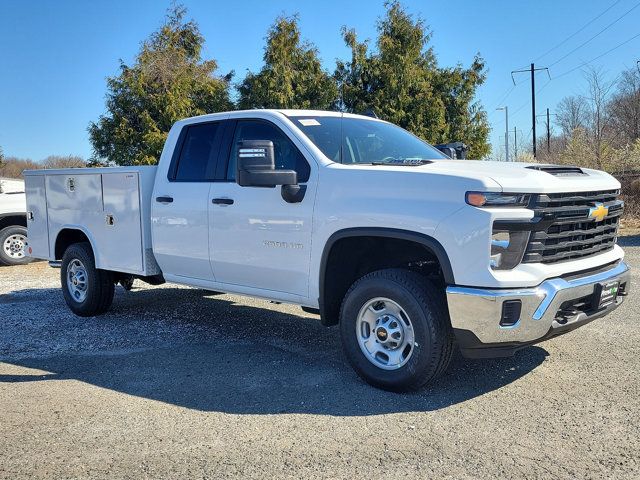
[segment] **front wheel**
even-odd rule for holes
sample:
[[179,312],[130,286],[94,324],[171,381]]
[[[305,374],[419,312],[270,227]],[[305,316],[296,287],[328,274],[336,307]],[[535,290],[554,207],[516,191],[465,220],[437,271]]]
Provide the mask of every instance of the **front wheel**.
[[436,378],[445,371],[451,359],[453,348],[453,338],[443,293],[427,279],[411,271],[399,269],[387,269],[370,273],[354,283],[345,296],[341,310],[340,325],[343,350],[354,369],[364,380],[376,387],[394,391],[404,391],[417,390]]
[[89,243],[76,243],[68,247],[63,256],[61,267],[61,285],[64,298],[68,306],[76,315],[84,317],[99,315],[105,312],[110,308],[114,295],[114,280],[111,272],[96,268],[92,249]]
[[10,226],[0,230],[0,264],[11,266],[16,265],[22,265],[30,262],[31,258],[26,255],[26,249],[28,244],[27,235],[27,229],[22,226]]

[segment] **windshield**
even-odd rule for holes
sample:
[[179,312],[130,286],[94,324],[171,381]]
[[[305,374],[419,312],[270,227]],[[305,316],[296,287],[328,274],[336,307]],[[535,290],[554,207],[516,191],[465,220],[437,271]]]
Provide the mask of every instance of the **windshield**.
[[348,164],[418,164],[434,160],[447,158],[444,154],[404,129],[391,124],[373,120],[345,117],[319,116],[315,117],[293,117],[292,120],[313,143],[332,161]]

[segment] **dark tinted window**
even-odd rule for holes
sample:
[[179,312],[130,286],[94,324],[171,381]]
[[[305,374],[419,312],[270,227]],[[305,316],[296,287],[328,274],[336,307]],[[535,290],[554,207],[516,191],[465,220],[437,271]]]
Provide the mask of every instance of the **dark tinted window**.
[[231,180],[235,180],[238,143],[244,140],[271,140],[274,145],[275,163],[276,169],[281,169],[296,170],[298,174],[298,182],[304,182],[308,181],[310,173],[310,167],[303,155],[285,134],[278,128],[274,125],[266,121],[250,120],[244,120],[237,123],[228,165],[227,178]]
[[215,162],[217,158],[216,135],[220,127],[220,123],[206,123],[188,126],[185,136],[177,166],[175,179],[182,181],[201,181],[207,179],[207,168],[210,162]]

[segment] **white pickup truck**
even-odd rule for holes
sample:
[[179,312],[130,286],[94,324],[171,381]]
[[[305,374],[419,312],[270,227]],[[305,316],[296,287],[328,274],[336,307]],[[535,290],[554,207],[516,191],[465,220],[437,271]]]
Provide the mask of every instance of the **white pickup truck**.
[[323,325],[339,325],[344,352],[359,375],[375,386],[398,391],[420,388],[446,370],[456,343],[466,357],[511,356],[516,350],[574,329],[615,309],[629,292],[629,271],[615,237],[624,205],[618,198],[620,183],[604,172],[565,166],[452,160],[398,126],[367,117],[323,111],[255,110],[206,115],[177,122],[170,131],[158,166],[36,171],[25,172],[28,209],[29,254],[61,267],[62,292],[69,307],[78,315],[98,315],[110,309],[115,283],[138,278],[153,284],[165,281],[301,305],[304,310],[318,312]]
[[0,265],[6,265],[10,266],[28,263],[31,259],[24,253],[27,245],[26,201],[24,187],[24,182],[21,180],[0,178]]

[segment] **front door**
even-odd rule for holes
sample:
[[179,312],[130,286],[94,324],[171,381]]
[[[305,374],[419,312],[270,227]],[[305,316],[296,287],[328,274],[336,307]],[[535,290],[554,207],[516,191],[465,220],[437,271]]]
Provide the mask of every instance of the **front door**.
[[[280,127],[266,120],[252,119],[244,119],[229,123],[235,124],[229,156],[225,182],[216,182],[211,185],[211,218],[210,223],[211,245],[211,262],[216,281],[239,286],[251,287],[307,297],[312,227],[312,217],[317,177],[317,167],[314,162],[306,159],[294,141],[288,137]],[[272,140],[274,147],[276,168],[295,169],[298,173],[298,182],[308,187],[305,196],[301,203],[287,203],[282,197],[280,188],[241,187],[235,182],[237,145],[242,140]]]

